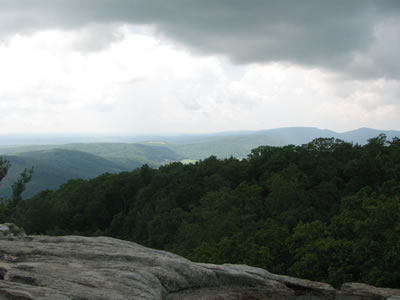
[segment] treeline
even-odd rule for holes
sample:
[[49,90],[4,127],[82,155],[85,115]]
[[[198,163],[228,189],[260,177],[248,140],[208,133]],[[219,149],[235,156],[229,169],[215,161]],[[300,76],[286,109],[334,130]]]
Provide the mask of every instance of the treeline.
[[262,146],[251,151],[247,159],[240,160],[233,158],[220,160],[213,156],[194,164],[171,163],[154,170],[146,165],[131,172],[124,172],[116,175],[105,174],[91,180],[71,180],[55,191],[45,191],[28,200],[20,201],[12,207],[7,200],[0,205],[0,222],[11,221],[33,234],[52,234],[105,235],[133,241],[151,247],[171,251],[198,262],[247,264],[264,268],[272,272],[327,282],[337,286],[344,282],[362,282],[380,286],[400,288],[400,139],[387,140],[383,134],[361,146],[333,139],[317,139],[306,145],[277,147]]

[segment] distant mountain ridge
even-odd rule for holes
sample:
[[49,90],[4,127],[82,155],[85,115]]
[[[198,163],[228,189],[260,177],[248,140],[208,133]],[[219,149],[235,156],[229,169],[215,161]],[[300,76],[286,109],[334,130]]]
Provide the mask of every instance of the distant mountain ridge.
[[215,136],[202,137],[198,140],[192,140],[191,143],[169,144],[168,146],[182,156],[191,156],[187,158],[200,159],[213,155],[222,158],[231,156],[239,158],[245,158],[249,154],[251,150],[261,145],[278,146],[282,146],[291,144],[298,145],[306,144],[317,138],[334,138],[339,139],[356,144],[364,144],[368,142],[368,139],[373,138],[382,133],[390,140],[394,137],[400,137],[400,131],[388,130],[379,130],[367,128],[361,128],[356,130],[340,133],[331,130],[308,127],[286,127],[282,128],[270,129],[252,132],[226,134],[213,135]]
[[[363,144],[382,133],[390,140],[395,136],[400,137],[400,131],[390,130],[380,130],[368,128],[362,128],[341,133],[330,130],[310,127],[287,127],[255,131],[224,132],[215,134],[164,136],[146,136],[142,141],[134,143],[119,143],[96,142],[83,143],[30,145],[0,147],[0,155],[11,161],[12,167],[9,174],[0,186],[0,196],[8,196],[11,190],[11,186],[23,169],[35,166],[34,176],[24,196],[28,197],[44,189],[53,189],[70,179],[77,178],[89,179],[106,172],[115,173],[134,169],[144,164],[154,167],[175,161],[194,161],[204,159],[212,155],[222,158],[226,158],[232,156],[238,158],[246,158],[252,149],[262,145],[277,146],[282,146],[290,144],[298,145],[305,144],[316,138],[335,138],[354,143]],[[137,136],[126,139],[139,140]]]
[[400,131],[390,130],[380,130],[369,128],[361,128],[341,133],[336,132],[332,130],[325,129],[321,129],[310,127],[286,127],[284,128],[280,128],[264,130],[260,131],[260,132],[274,136],[278,137],[283,141],[285,145],[290,144],[299,145],[307,143],[311,141],[316,138],[331,138],[331,137],[343,140],[344,141],[356,144],[364,144],[368,142],[368,139],[373,138],[381,134],[385,134],[390,141],[394,137],[400,137]]

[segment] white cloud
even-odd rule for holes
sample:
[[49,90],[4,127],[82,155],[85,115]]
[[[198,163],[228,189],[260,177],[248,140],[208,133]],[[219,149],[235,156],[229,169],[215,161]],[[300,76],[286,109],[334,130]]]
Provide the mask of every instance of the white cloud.
[[350,80],[336,77],[327,71],[280,63],[254,64],[237,67],[218,56],[196,56],[170,42],[153,35],[147,27],[133,27],[121,25],[105,29],[104,42],[95,36],[101,36],[101,26],[93,25],[81,30],[53,30],[39,31],[29,36],[16,35],[0,46],[0,133],[26,132],[81,133],[120,133],[207,132],[247,129],[259,129],[286,126],[312,126],[341,130],[353,129],[362,126],[398,129],[400,82],[393,79]]
[[[0,106],[4,116],[1,121],[2,132],[23,131],[77,131],[92,132],[123,131],[127,132],[144,131],[163,131],[166,127],[158,123],[162,121],[187,121],[187,116],[176,117],[177,111],[185,112],[184,105],[186,91],[195,86],[223,76],[217,58],[196,58],[153,37],[137,34],[130,34],[128,26],[119,29],[123,37],[117,40],[109,47],[97,52],[80,52],[76,47],[76,41],[80,39],[81,32],[50,31],[40,32],[30,36],[16,36],[10,39],[9,43],[0,47],[0,79],[2,83],[0,90]],[[170,130],[175,130],[180,127],[180,123],[176,123]],[[148,124],[155,121],[154,125]]]

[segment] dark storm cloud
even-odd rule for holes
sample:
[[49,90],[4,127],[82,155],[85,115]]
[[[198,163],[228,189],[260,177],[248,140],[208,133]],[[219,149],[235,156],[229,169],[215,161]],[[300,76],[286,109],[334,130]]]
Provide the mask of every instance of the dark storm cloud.
[[225,55],[235,63],[264,63],[278,61],[325,68],[343,72],[358,77],[400,77],[397,55],[399,46],[399,39],[392,36],[388,37],[388,42],[379,38],[378,33],[383,36],[400,31],[400,1],[396,0],[373,1],[365,0],[302,0],[281,0],[277,1],[259,0],[244,1],[240,0],[105,0],[0,0],[0,33],[28,32],[40,29],[51,28],[71,29],[89,24],[114,23],[153,24],[159,34],[179,42],[197,53]]

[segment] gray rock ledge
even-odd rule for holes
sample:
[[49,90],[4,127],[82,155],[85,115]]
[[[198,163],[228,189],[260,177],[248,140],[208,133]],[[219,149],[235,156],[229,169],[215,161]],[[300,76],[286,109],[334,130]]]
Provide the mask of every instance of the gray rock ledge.
[[[134,243],[106,237],[96,237],[66,236],[60,237],[38,236],[28,236],[11,234],[7,236],[3,234],[0,240],[0,299],[17,299],[21,300],[34,299],[60,300],[65,299],[126,299],[183,300],[190,299],[209,300],[213,299],[248,300],[263,299],[290,300],[294,299],[311,300],[327,299],[360,300],[400,299],[400,290],[378,288],[358,283],[347,283],[339,291],[327,284],[273,274],[262,269],[241,265],[218,265],[195,263],[173,254],[144,247]],[[0,228],[7,226],[3,224]]]

